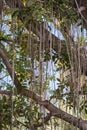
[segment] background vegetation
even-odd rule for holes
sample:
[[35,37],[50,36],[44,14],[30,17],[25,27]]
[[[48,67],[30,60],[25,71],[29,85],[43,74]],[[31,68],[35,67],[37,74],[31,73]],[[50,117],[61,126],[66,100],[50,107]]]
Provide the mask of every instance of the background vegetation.
[[0,130],[17,130],[15,129],[25,130],[29,129],[30,130],[70,130],[77,129],[86,130],[87,128],[86,124],[87,112],[87,47],[86,30],[87,26],[86,13],[86,8],[87,2],[84,0],[79,2],[78,0],[73,1],[71,0],[14,0],[1,0],[0,3]]

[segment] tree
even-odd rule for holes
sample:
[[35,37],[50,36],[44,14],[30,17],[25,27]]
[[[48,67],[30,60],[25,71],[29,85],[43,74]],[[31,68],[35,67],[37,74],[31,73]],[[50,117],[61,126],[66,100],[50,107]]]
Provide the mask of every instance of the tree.
[[[0,39],[0,58],[1,56],[0,72],[7,77],[9,74],[13,81],[13,84],[5,81],[7,80],[2,77],[5,80],[1,87],[0,93],[5,95],[0,98],[1,106],[1,125],[0,127],[6,129],[10,128],[23,126],[30,129],[36,129],[39,127],[43,127],[45,130],[44,125],[53,117],[57,117],[83,130],[86,130],[87,126],[87,121],[73,116],[62,110],[45,98],[45,94],[48,88],[48,80],[53,77],[43,77],[43,75],[46,71],[45,70],[43,74],[43,63],[47,61],[52,61],[56,64],[59,71],[63,72],[59,74],[62,74],[68,70],[69,70],[68,76],[63,76],[62,79],[58,79],[59,85],[57,89],[53,91],[53,95],[51,95],[50,100],[54,99],[55,100],[60,101],[64,99],[64,95],[63,91],[66,87],[71,89],[65,93],[65,101],[68,107],[73,107],[78,113],[78,107],[79,97],[81,97],[81,94],[84,95],[83,90],[85,84],[86,87],[86,81],[81,87],[80,83],[82,75],[87,75],[87,67],[86,69],[87,61],[87,57],[84,57],[87,51],[86,49],[85,39],[79,36],[77,41],[75,41],[70,33],[71,24],[76,23],[78,19],[78,15],[77,15],[76,11],[72,5],[72,1],[66,0],[66,3],[61,0],[57,1],[56,0],[52,1],[48,0],[49,1],[37,1],[39,0],[34,1],[30,0],[30,1],[24,0],[26,1],[12,0],[5,0],[0,8],[1,12],[3,12],[3,17],[1,22],[2,22],[8,26],[4,30],[1,30]],[[55,24],[56,28],[60,29],[64,37],[65,38],[61,40],[53,34],[51,32],[51,27],[47,23],[47,21]],[[86,112],[86,100],[80,108]],[[9,25],[10,31],[8,35],[6,32]],[[39,75],[34,73],[39,70]],[[35,67],[38,69],[35,72]],[[7,113],[6,116],[2,113]],[[44,110],[46,114],[44,116]],[[86,93],[86,89],[84,92]],[[45,80],[42,79],[45,78]]]

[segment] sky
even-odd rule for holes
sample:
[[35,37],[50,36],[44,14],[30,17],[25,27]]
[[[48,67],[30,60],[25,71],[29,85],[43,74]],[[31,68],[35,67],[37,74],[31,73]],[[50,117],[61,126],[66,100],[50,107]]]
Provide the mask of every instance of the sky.
[[[54,89],[53,90],[57,88],[57,83],[59,82],[55,79],[59,76],[58,72],[56,72],[56,66],[54,65],[54,61],[53,63],[51,59],[48,63],[48,72],[50,76],[51,76],[55,75],[53,81],[52,79],[49,83],[50,88]],[[77,37],[79,37],[83,36],[85,39],[87,37],[87,33],[85,29],[84,28],[82,32],[81,29],[80,25],[79,27],[78,27],[74,25],[71,25],[71,34],[75,41],[77,40]],[[46,26],[47,30],[53,34],[57,37],[59,38],[57,39],[64,40],[64,36],[62,35],[61,31],[56,28],[54,24],[55,23],[49,22],[47,22]],[[9,25],[8,27],[5,23],[4,25],[3,23],[2,30],[5,30],[6,34],[9,34],[10,32],[9,28],[10,30]],[[3,18],[6,20],[9,18],[7,16]],[[7,80],[6,78],[5,80]]]

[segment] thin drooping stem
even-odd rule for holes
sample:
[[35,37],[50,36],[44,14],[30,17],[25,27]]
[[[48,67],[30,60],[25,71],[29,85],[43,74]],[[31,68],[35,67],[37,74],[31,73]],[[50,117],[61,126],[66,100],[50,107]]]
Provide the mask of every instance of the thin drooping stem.
[[[86,130],[87,128],[87,121],[85,120],[79,119],[69,114],[58,108],[47,100],[43,99],[41,99],[43,98],[32,91],[25,89],[22,87],[15,73],[14,75],[14,83],[16,87],[19,91],[20,94],[28,97],[33,99],[34,101],[40,105],[41,105],[47,109],[52,115],[53,116],[55,116],[69,123],[70,123],[79,128],[82,130]],[[11,77],[12,77],[12,71],[13,71],[11,66],[8,60],[8,59],[5,54],[4,52],[0,47],[0,57],[2,58],[3,62],[5,65],[7,69],[7,70]]]

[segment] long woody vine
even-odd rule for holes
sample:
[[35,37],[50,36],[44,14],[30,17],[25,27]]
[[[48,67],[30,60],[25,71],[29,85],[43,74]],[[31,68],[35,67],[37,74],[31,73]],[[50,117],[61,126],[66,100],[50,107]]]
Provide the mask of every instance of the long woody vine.
[[[12,6],[11,11],[7,6],[5,2],[3,8],[3,20],[6,25],[9,25],[10,29],[9,35],[5,33],[6,29],[4,31],[2,30],[0,35],[1,43],[0,55],[2,59],[1,62],[1,73],[3,69],[6,77],[7,77],[9,73],[12,78],[12,68],[10,64],[12,64],[12,58],[13,52],[12,45],[15,41],[14,53],[15,51],[15,64],[14,66],[15,70],[14,79],[14,83],[17,88],[15,88],[13,104],[14,110],[14,118],[13,127],[19,127],[23,126],[31,129],[36,128],[43,126],[47,121],[51,119],[51,114],[47,114],[45,115],[40,111],[40,107],[34,102],[34,100],[41,105],[42,105],[52,112],[54,110],[57,111],[57,108],[53,107],[49,102],[44,102],[44,97],[36,95],[36,91],[38,94],[42,94],[42,91],[46,91],[49,85],[49,80],[53,78],[48,76],[43,71],[43,66],[44,62],[49,62],[50,58],[54,61],[57,66],[59,72],[61,71],[62,78],[58,79],[58,85],[57,89],[52,92],[50,99],[51,100],[54,98],[57,102],[60,100],[67,102],[66,105],[70,107],[78,107],[79,103],[78,100],[79,92],[83,93],[82,92],[80,86],[77,92],[75,88],[79,83],[81,74],[78,78],[78,71],[76,61],[79,59],[76,59],[75,54],[78,53],[78,58],[80,57],[78,52],[76,50],[80,45],[74,50],[75,44],[72,38],[71,40],[69,31],[71,23],[75,22],[77,16],[73,10],[72,12],[72,8],[70,5],[70,1],[66,0],[67,5],[61,1],[50,1],[45,1],[45,7],[44,2],[40,1],[26,3],[21,7],[21,3],[16,1],[15,2],[16,8],[13,8],[14,4],[12,4],[8,1],[6,1],[8,6]],[[10,108],[11,104],[9,96],[2,96],[0,101],[2,105],[1,106],[1,128],[8,129],[11,123],[10,116]],[[50,35],[47,29],[43,27],[43,22],[45,21],[47,25],[47,21],[52,22],[56,25],[56,27],[60,29],[66,39],[61,41],[52,34]],[[11,83],[4,82],[4,85],[2,82],[1,88],[3,89],[7,88],[7,94],[9,94],[9,90],[13,87]],[[14,17],[16,22],[12,23],[12,27],[10,23],[11,23],[10,14],[12,11],[12,17]],[[70,70],[64,78],[63,72],[66,72],[66,70]],[[2,50],[6,50],[6,54],[9,58],[9,61]],[[14,40],[13,42],[12,32],[14,26]],[[63,118],[64,114],[61,118],[69,122],[67,117],[67,120],[64,116]],[[84,108],[86,113],[86,102],[84,102]],[[49,14],[53,8],[53,16]],[[66,24],[68,21],[69,28],[67,28]],[[44,81],[45,76],[49,78]],[[27,98],[23,96],[28,96],[32,99]],[[40,76],[38,71],[41,69]],[[4,18],[5,15],[7,15],[7,19]],[[46,34],[43,37],[43,31]],[[8,110],[6,118],[5,114]],[[57,22],[54,21],[57,17]],[[6,66],[6,69],[3,64],[3,62]],[[42,127],[44,130],[47,127]],[[52,110],[51,107],[56,108]],[[35,93],[31,92],[32,89]],[[48,27],[50,31],[51,27]],[[83,109],[83,103],[81,109]],[[28,53],[29,49],[31,51]],[[64,92],[65,88],[67,90]],[[17,90],[19,92],[17,95]],[[74,94],[74,99],[72,98]],[[57,113],[52,113],[55,115]],[[54,121],[52,121],[52,125],[53,124]],[[55,124],[58,126],[58,124],[54,123]],[[70,16],[72,13],[72,17]],[[48,16],[52,16],[51,18]],[[40,31],[41,29],[42,27],[42,31]],[[42,85],[42,89],[40,88]],[[75,97],[76,95],[77,93],[77,97]],[[80,127],[79,125],[76,127]],[[69,20],[67,19],[72,18]],[[56,53],[59,52],[60,54]],[[45,89],[44,84],[46,87]],[[77,101],[74,100],[77,99]],[[10,1],[13,2],[15,1]],[[29,29],[31,30],[26,30]],[[26,52],[27,49],[27,54]],[[67,54],[66,52],[67,49]],[[31,90],[30,88],[31,85]],[[56,115],[59,116],[61,115]],[[72,120],[71,123],[72,125]]]

